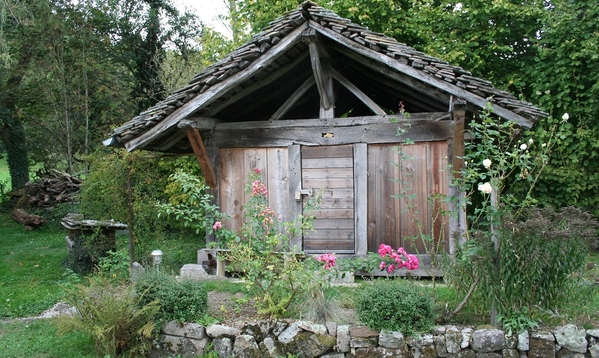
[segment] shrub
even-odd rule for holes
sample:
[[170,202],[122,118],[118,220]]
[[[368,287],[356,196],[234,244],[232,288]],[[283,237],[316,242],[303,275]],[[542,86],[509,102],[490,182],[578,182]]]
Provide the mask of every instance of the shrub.
[[160,305],[155,301],[141,304],[142,297],[136,295],[131,286],[113,286],[109,281],[91,281],[91,286],[77,285],[67,290],[67,302],[77,309],[77,314],[70,316],[60,316],[56,321],[59,328],[58,333],[63,334],[76,331],[82,332],[94,339],[97,352],[102,355],[119,356],[123,353],[128,352],[132,355],[149,353],[150,343],[149,339],[152,335],[155,327],[153,318],[158,311]]
[[520,222],[504,221],[501,232],[501,255],[499,263],[502,284],[496,287],[501,289],[499,302],[504,304],[506,311],[513,310],[531,309],[535,306],[550,308],[556,305],[561,306],[570,299],[561,294],[568,281],[574,279],[571,274],[583,268],[587,253],[587,244],[595,234],[596,224],[591,220],[584,220],[586,214],[579,209],[571,207],[556,212],[550,208],[532,208],[525,213],[526,219]]
[[207,310],[207,306],[208,298],[206,289],[204,284],[199,282],[187,280],[179,281],[173,277],[164,273],[151,271],[144,274],[137,279],[135,285],[137,292],[141,295],[142,299],[140,303],[143,305],[156,300],[160,302],[161,307],[157,317],[160,321],[166,321],[175,320],[181,322],[195,322],[203,317]]
[[424,288],[418,286],[413,283],[396,280],[379,280],[366,288],[358,299],[357,312],[361,321],[372,329],[383,330],[400,331],[407,334],[428,329],[433,325],[434,311],[432,299]]
[[556,212],[550,208],[531,208],[524,211],[522,220],[516,220],[508,215],[504,216],[499,234],[500,248],[498,254],[494,249],[490,234],[482,231],[475,231],[470,239],[461,247],[457,249],[455,258],[447,269],[445,278],[452,287],[464,292],[468,289],[468,283],[473,281],[476,276],[480,280],[473,296],[475,306],[488,307],[493,301],[504,322],[531,322],[538,309],[545,310],[565,307],[573,303],[572,287],[578,287],[581,276],[577,274],[584,268],[589,242],[595,241],[596,223],[589,216],[575,208],[566,208]]
[[283,316],[293,302],[298,300],[302,294],[311,289],[316,282],[313,268],[305,263],[302,252],[292,244],[293,239],[301,236],[304,231],[313,229],[313,212],[319,205],[321,194],[313,195],[304,208],[302,214],[290,222],[279,222],[277,215],[268,204],[268,191],[261,178],[264,175],[256,168],[246,179],[246,193],[250,198],[243,208],[245,221],[238,235],[230,234],[230,230],[223,228],[220,222],[215,223],[213,227],[222,247],[226,247],[229,251],[223,256],[232,263],[227,268],[230,272],[238,274],[247,281],[259,314],[272,318]]

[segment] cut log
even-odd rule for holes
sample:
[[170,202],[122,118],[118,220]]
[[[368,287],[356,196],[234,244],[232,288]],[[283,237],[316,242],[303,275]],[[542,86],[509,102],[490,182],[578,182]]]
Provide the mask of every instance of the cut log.
[[15,209],[12,214],[13,219],[23,225],[25,229],[29,230],[33,230],[43,225],[44,221],[43,217],[28,213],[22,209]]

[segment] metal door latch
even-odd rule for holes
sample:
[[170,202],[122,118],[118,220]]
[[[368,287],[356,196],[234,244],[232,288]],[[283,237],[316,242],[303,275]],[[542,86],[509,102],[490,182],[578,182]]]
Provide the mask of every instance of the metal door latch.
[[295,200],[297,201],[301,201],[302,199],[301,195],[305,195],[312,196],[313,194],[313,189],[311,188],[307,189],[303,189],[300,182],[298,185],[295,191]]

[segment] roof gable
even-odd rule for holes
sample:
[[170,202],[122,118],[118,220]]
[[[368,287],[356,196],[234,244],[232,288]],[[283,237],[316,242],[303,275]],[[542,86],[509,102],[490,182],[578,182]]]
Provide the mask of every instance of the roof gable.
[[[397,109],[399,100],[404,103],[408,112],[448,111],[453,98],[461,98],[478,109],[486,106],[488,97],[492,99],[495,114],[529,128],[536,120],[548,115],[529,103],[520,101],[508,92],[495,89],[489,81],[474,77],[468,71],[423,53],[382,34],[373,32],[307,0],[298,8],[277,19],[246,43],[193,78],[189,84],[113,131],[112,138],[104,143],[125,145],[128,150],[141,149],[168,151],[186,134],[176,128],[181,121],[194,116],[209,117],[224,121],[245,121],[311,118],[323,117],[321,109],[329,91],[335,104],[328,115],[360,115],[390,113]],[[327,88],[323,88],[321,61],[324,65],[325,75],[333,78]]]

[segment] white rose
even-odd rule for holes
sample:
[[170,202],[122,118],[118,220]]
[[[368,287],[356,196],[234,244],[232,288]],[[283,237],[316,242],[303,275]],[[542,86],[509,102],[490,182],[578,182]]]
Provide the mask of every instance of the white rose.
[[490,194],[492,191],[492,187],[490,183],[488,182],[486,182],[486,183],[478,185],[478,190],[486,194]]
[[546,147],[547,144],[545,143],[543,143],[541,147]]
[[532,138],[530,138],[528,142],[531,146],[534,142]]
[[527,145],[524,143],[520,145],[520,149],[522,150],[526,150],[527,149]]
[[569,119],[569,115],[568,113],[564,113],[563,117],[562,115],[562,120],[567,121]]
[[485,159],[484,161],[483,159],[483,163],[482,161],[484,167],[488,169],[489,169],[492,163],[493,162],[489,159]]

